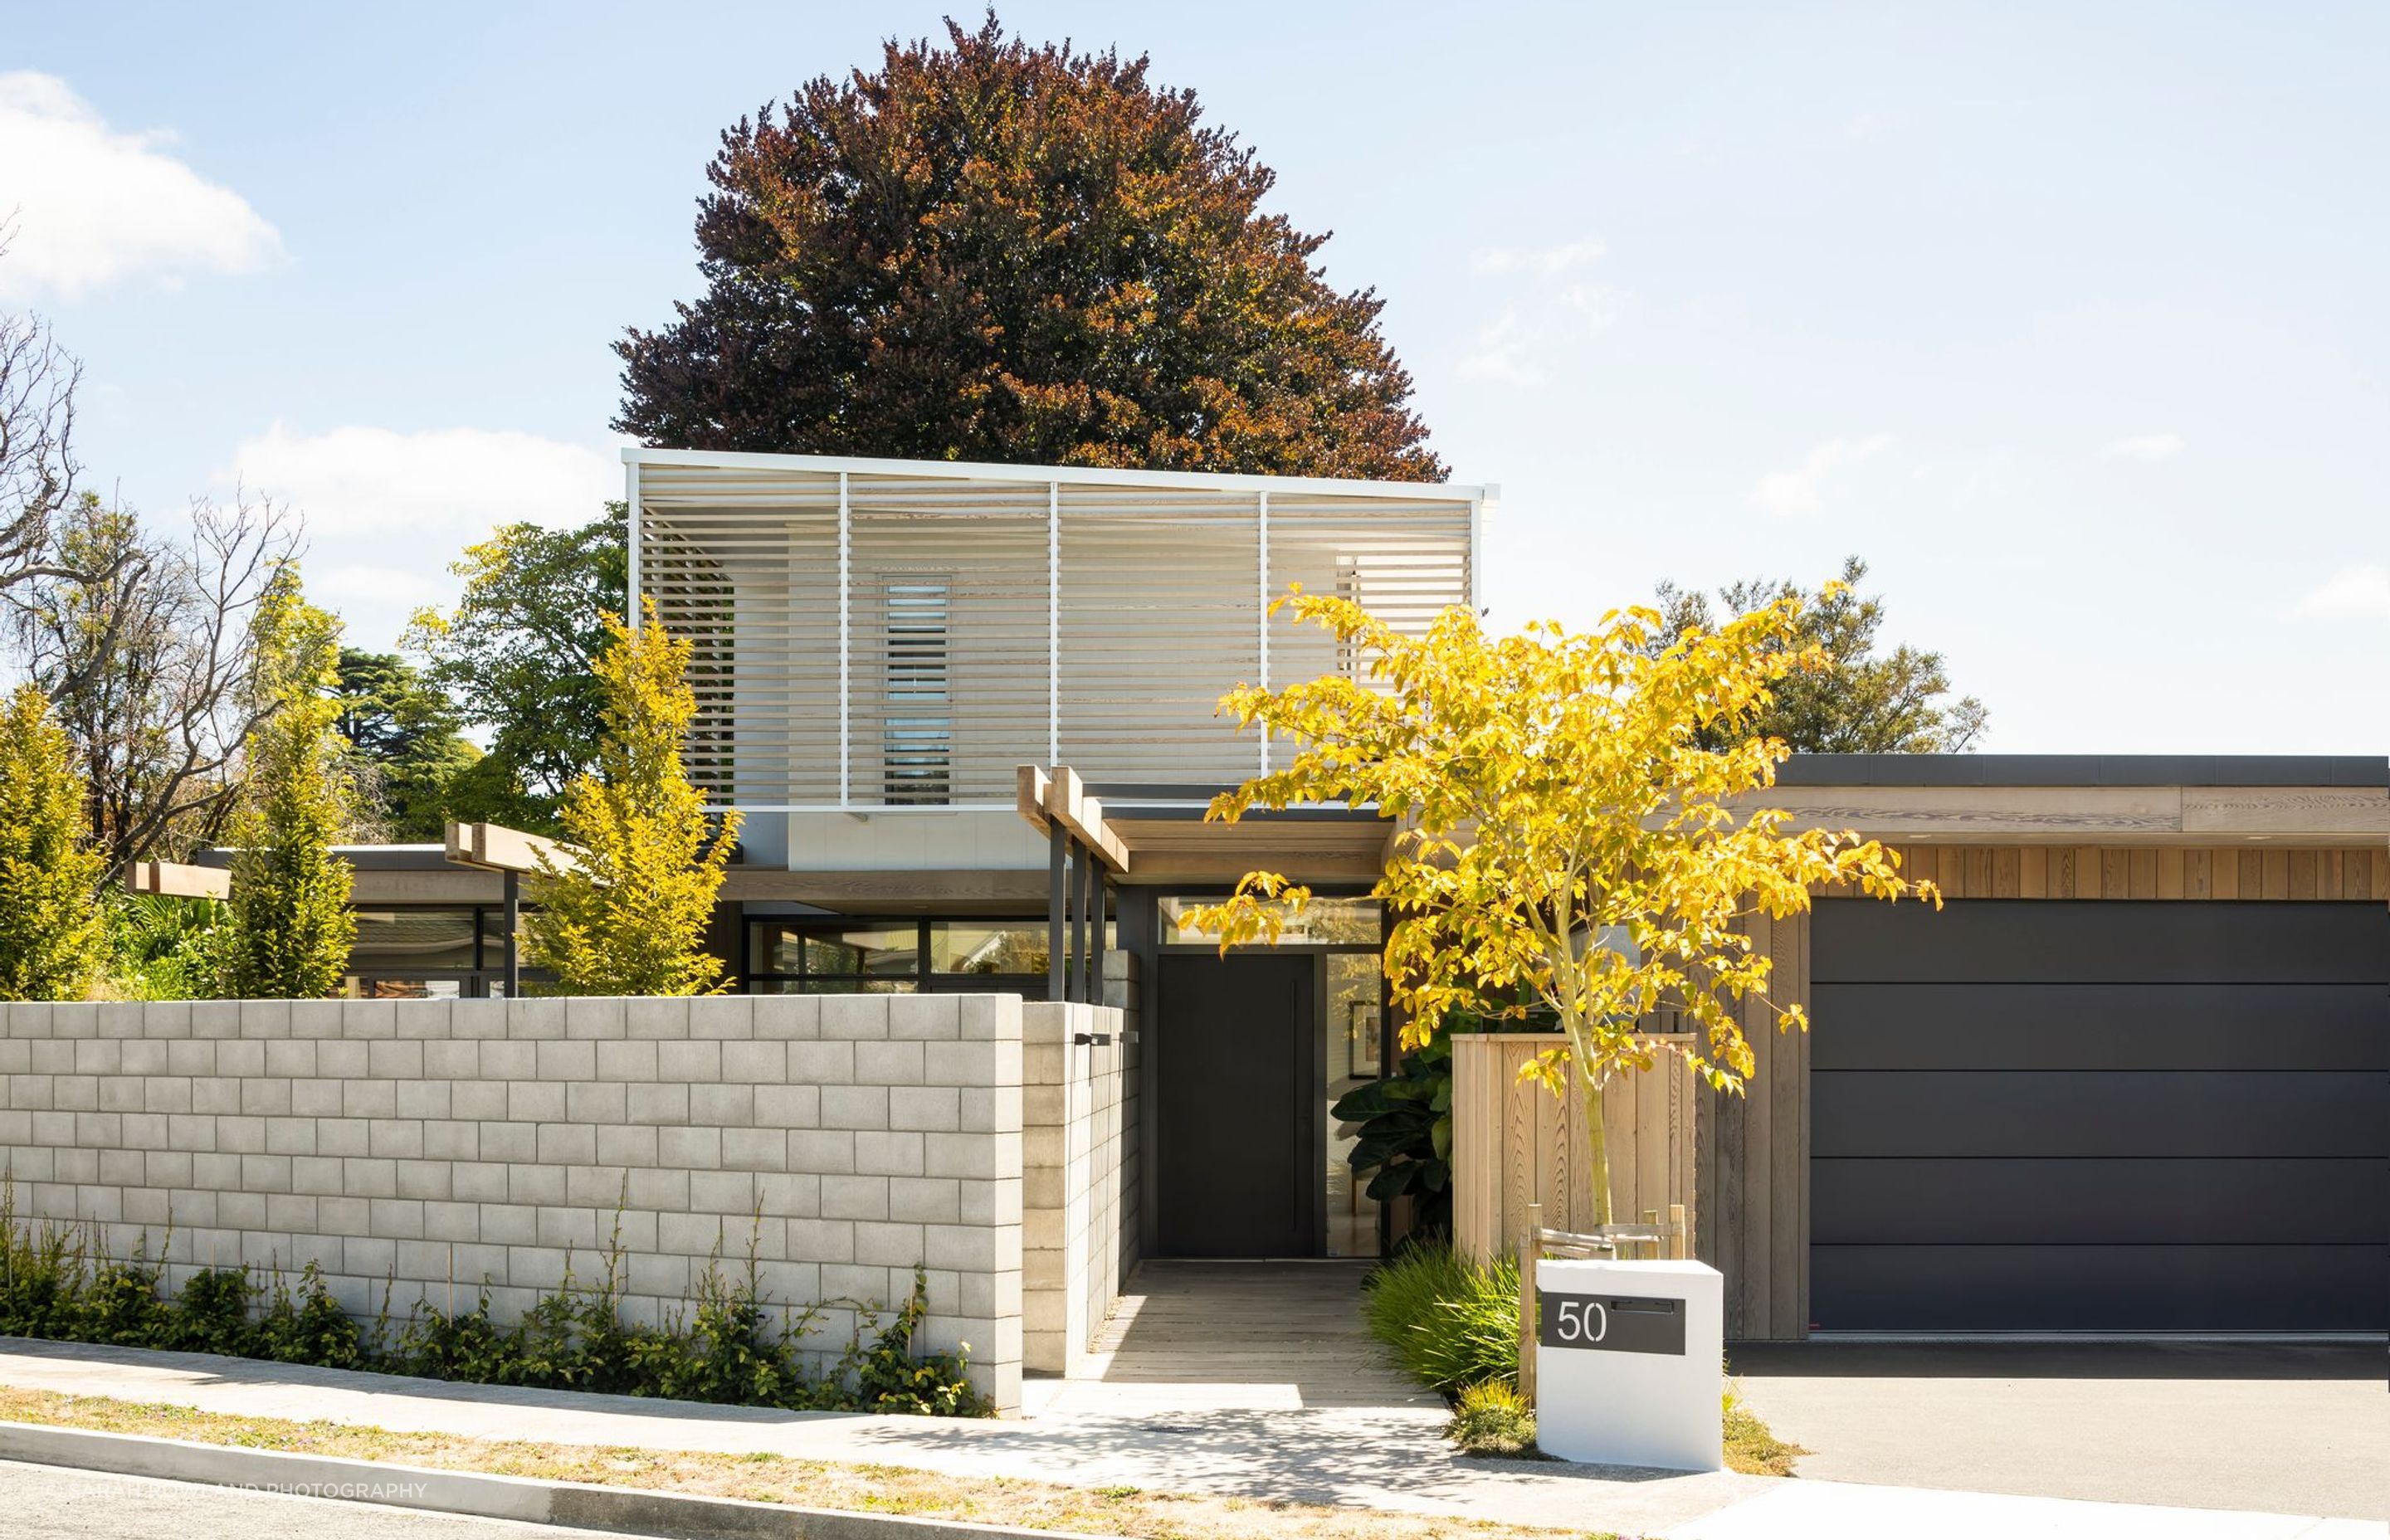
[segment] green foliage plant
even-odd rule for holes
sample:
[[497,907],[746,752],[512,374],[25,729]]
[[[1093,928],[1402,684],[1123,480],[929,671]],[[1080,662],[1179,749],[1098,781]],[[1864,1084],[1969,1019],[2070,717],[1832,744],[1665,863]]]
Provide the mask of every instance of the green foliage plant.
[[1401,1056],[1391,1076],[1361,1084],[1341,1097],[1330,1110],[1332,1120],[1359,1125],[1357,1138],[1346,1160],[1357,1176],[1368,1174],[1367,1197],[1380,1203],[1410,1199],[1413,1235],[1449,1235],[1451,1226],[1451,1046],[1448,1034],[1441,1033]]
[[726,988],[724,963],[705,951],[704,940],[739,822],[736,812],[711,820],[682,764],[682,743],[698,708],[687,673],[692,644],[665,631],[648,599],[636,629],[607,617],[611,644],[596,663],[607,723],[595,774],[579,776],[567,790],[560,822],[572,853],[568,861],[543,856],[543,869],[529,885],[536,910],[525,918],[527,961],[551,969],[563,994],[621,995],[692,995]]
[[1406,1372],[1421,1384],[1452,1395],[1467,1386],[1492,1380],[1517,1383],[1519,1277],[1515,1258],[1500,1258],[1488,1264],[1476,1264],[1440,1239],[1407,1247],[1370,1274],[1363,1304],[1365,1325],[1371,1337],[1390,1347]]
[[614,501],[591,523],[555,531],[526,522],[505,525],[465,551],[450,570],[463,584],[453,609],[420,610],[411,622],[401,648],[425,661],[427,679],[453,698],[465,719],[488,733],[487,751],[443,779],[438,801],[448,818],[494,821],[544,835],[557,834],[559,804],[567,786],[598,765],[606,699],[591,666],[611,640],[603,617],[627,613],[627,506]]
[[295,567],[285,565],[260,601],[252,696],[266,712],[250,744],[247,782],[234,823],[233,887],[219,956],[220,987],[229,999],[324,998],[337,991],[346,968],[355,931],[350,866],[331,853],[350,815],[351,789],[341,764],[344,748],[332,726],[339,709],[328,696],[337,679],[339,622],[303,600]]
[[117,892],[106,893],[103,904],[109,957],[107,991],[117,998],[166,1001],[213,998],[220,975],[219,947],[226,905],[219,900],[161,894]]
[[40,689],[26,684],[10,694],[0,712],[0,1000],[68,1000],[86,998],[101,971],[106,926],[96,898],[105,875],[105,857],[90,846],[86,831],[84,785],[75,764],[71,744]]
[[855,1311],[856,1332],[835,1356],[812,1342],[827,1306],[777,1304],[763,1296],[752,1243],[744,1269],[726,1270],[712,1259],[691,1302],[651,1325],[623,1318],[624,1263],[618,1225],[596,1282],[580,1283],[571,1272],[512,1323],[495,1319],[487,1282],[473,1284],[465,1310],[433,1304],[427,1292],[393,1330],[387,1298],[378,1319],[363,1325],[342,1309],[315,1263],[263,1282],[246,1265],[198,1270],[170,1295],[144,1240],[129,1261],[101,1256],[89,1226],[19,1220],[13,1179],[0,1175],[0,1335],[193,1352],[479,1383],[623,1394],[794,1410],[855,1411],[948,1417],[988,1416],[993,1407],[969,1385],[967,1353],[917,1352],[915,1337],[927,1310],[927,1277],[917,1268],[911,1294],[890,1315],[869,1303],[840,1301]]
[[1498,1380],[1488,1380],[1463,1387],[1458,1393],[1446,1435],[1467,1455],[1513,1457],[1535,1453],[1536,1423],[1534,1409],[1512,1383]]

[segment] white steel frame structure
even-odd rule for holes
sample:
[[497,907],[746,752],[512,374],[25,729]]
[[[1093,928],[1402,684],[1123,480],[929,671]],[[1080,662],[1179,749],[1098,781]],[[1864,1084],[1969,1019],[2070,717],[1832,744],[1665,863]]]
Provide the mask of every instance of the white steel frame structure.
[[[919,787],[943,785],[938,808],[1011,809],[1018,764],[1067,763],[1114,782],[1233,781],[1272,766],[1272,744],[1237,737],[1215,713],[1217,697],[1238,683],[1281,684],[1346,666],[1332,639],[1269,609],[1292,585],[1351,596],[1404,631],[1420,632],[1446,607],[1475,603],[1480,535],[1498,493],[1489,486],[640,449],[625,449],[632,592],[653,600],[662,624],[695,642],[700,715],[691,741],[693,771],[715,804],[752,813],[902,812],[923,804]],[[951,633],[924,637],[924,615]]]

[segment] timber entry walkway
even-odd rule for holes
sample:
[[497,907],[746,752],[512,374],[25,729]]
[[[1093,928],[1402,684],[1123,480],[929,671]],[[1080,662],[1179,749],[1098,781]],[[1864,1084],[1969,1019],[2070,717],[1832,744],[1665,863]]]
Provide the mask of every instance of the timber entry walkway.
[[1077,1378],[1030,1381],[1023,1399],[1030,1416],[1148,1415],[1176,1411],[1423,1407],[1442,1415],[1442,1400],[1405,1377],[1361,1326],[1361,1282],[1370,1264],[1361,1262],[1146,1261],[1139,1266],[1096,1340],[1090,1362]]

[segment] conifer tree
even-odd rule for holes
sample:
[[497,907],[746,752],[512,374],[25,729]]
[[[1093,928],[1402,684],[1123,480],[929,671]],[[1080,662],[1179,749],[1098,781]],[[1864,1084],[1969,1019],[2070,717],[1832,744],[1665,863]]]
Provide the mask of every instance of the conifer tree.
[[572,855],[569,863],[544,859],[545,871],[530,884],[536,911],[526,918],[527,960],[553,970],[564,994],[685,996],[717,992],[726,986],[724,962],[704,951],[704,938],[739,820],[732,812],[713,825],[683,766],[680,747],[697,707],[687,675],[692,644],[669,635],[656,619],[652,601],[643,599],[643,622],[635,629],[607,616],[610,644],[593,666],[605,703],[597,772],[577,777],[566,790],[559,819]]
[[335,730],[339,622],[304,601],[295,567],[284,566],[261,600],[251,691],[268,713],[250,742],[246,785],[234,826],[233,885],[220,957],[221,986],[233,998],[322,998],[335,993],[345,971],[355,933],[350,866],[330,851],[348,820],[351,790],[341,766],[344,744]]
[[104,919],[96,894],[105,871],[105,857],[88,846],[84,807],[86,789],[74,763],[71,742],[40,689],[29,684],[13,692],[0,714],[0,1000],[77,1000],[86,995],[100,969]]

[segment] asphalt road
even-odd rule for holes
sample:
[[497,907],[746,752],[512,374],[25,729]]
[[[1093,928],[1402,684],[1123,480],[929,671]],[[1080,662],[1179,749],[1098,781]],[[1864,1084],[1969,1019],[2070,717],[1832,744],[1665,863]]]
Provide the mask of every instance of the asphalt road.
[[418,1512],[369,1504],[83,1471],[0,1461],[0,1532],[12,1540],[122,1540],[155,1536],[182,1540],[319,1540],[335,1532],[344,1540],[600,1540],[596,1532]]

